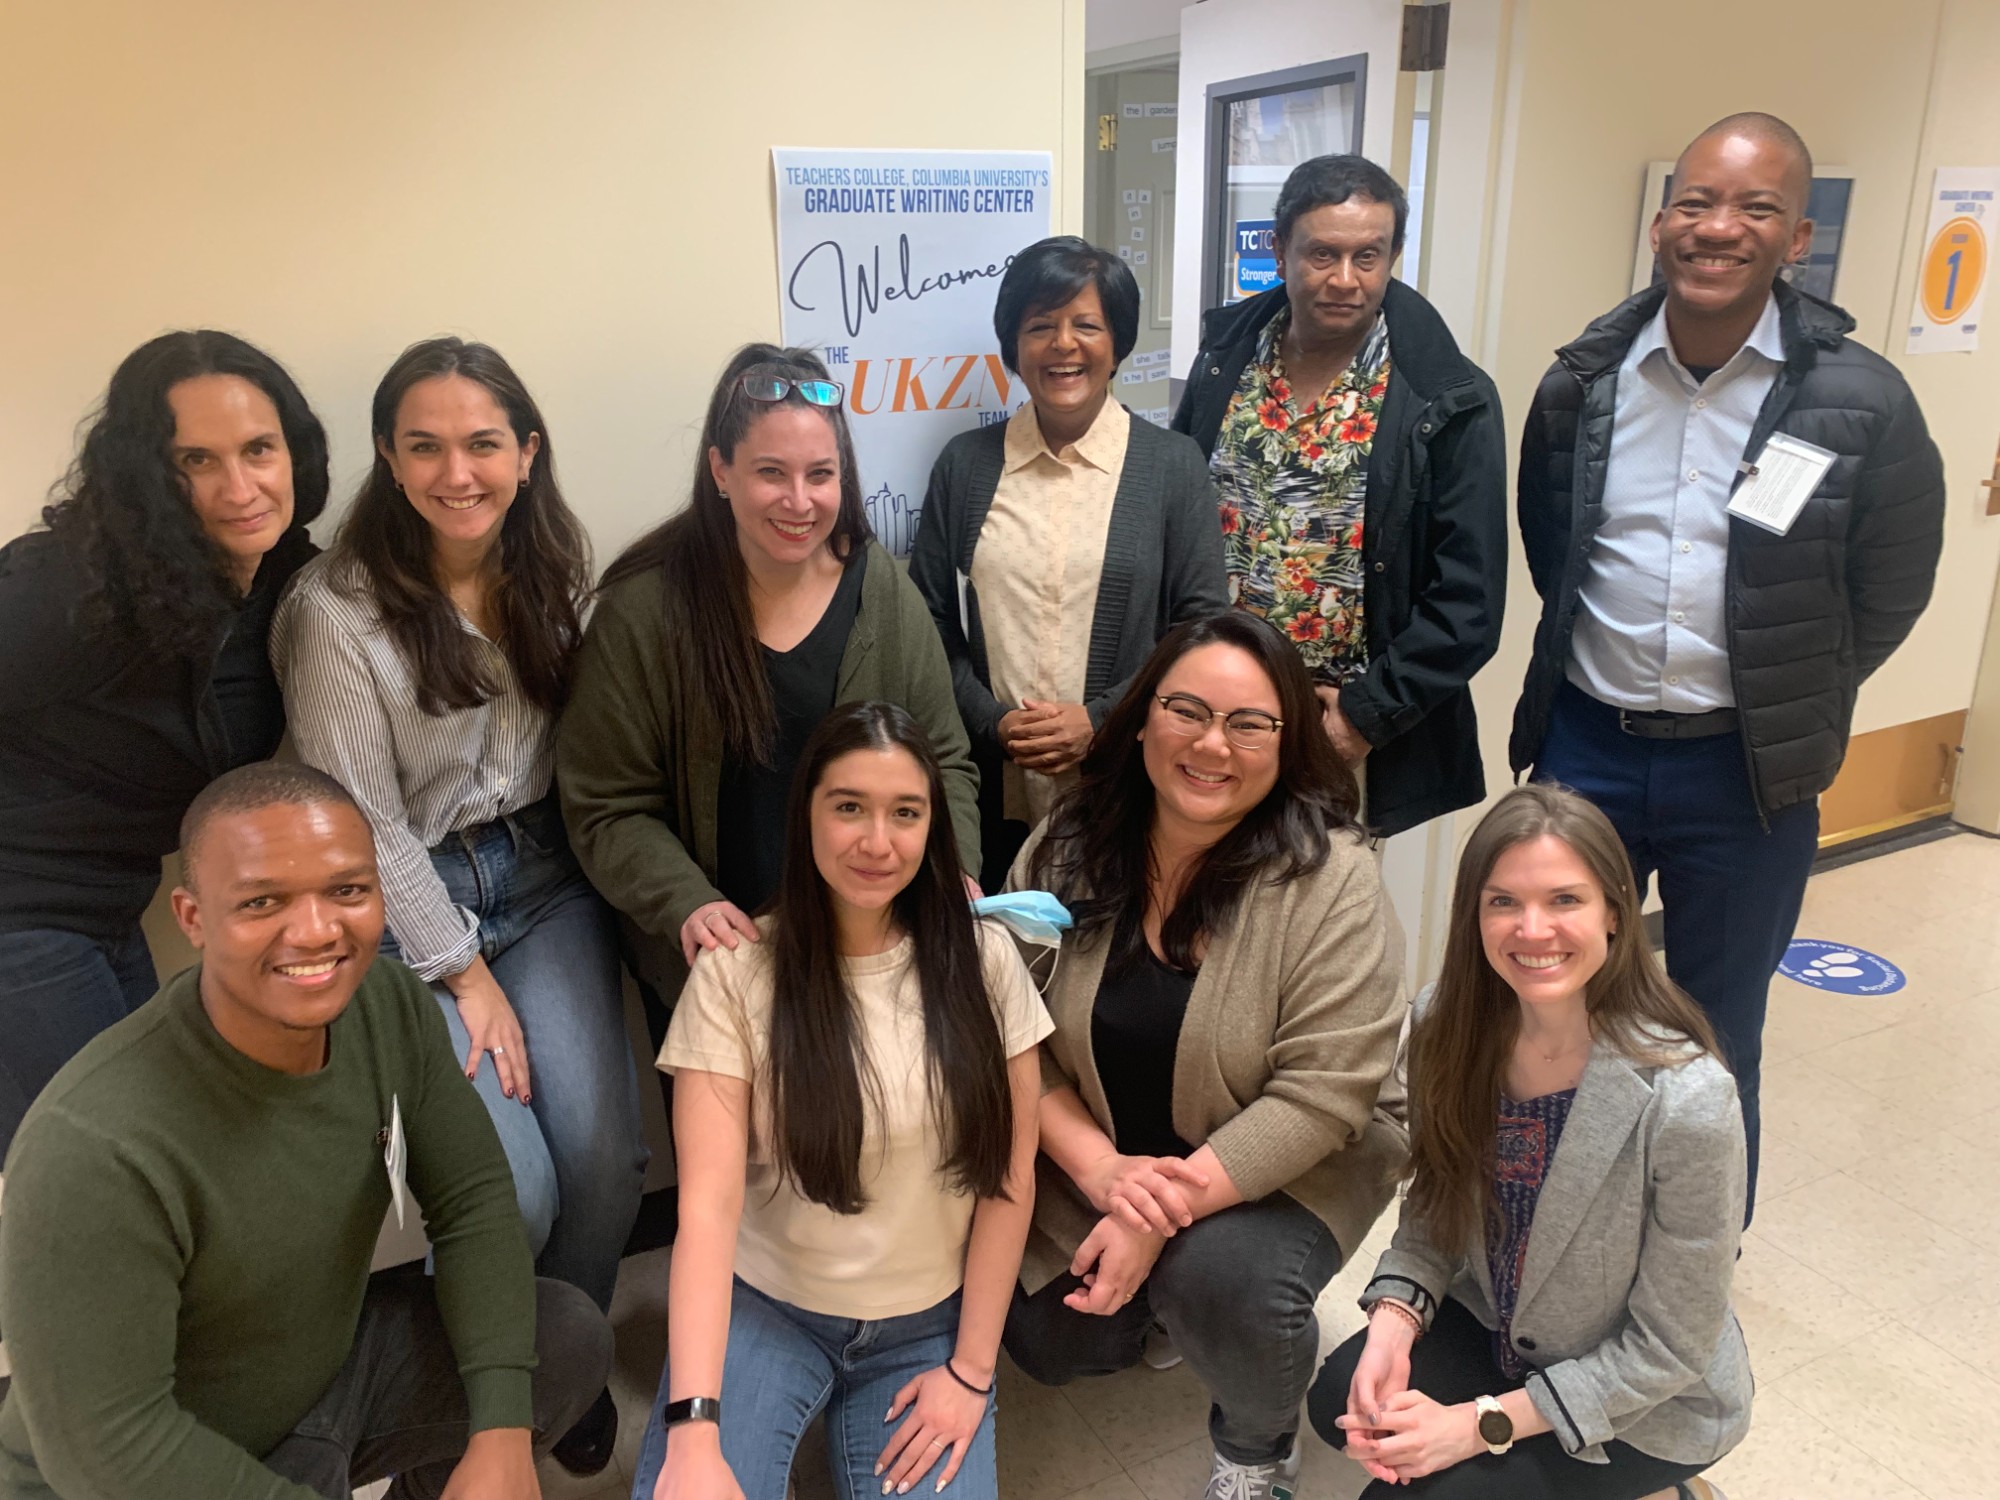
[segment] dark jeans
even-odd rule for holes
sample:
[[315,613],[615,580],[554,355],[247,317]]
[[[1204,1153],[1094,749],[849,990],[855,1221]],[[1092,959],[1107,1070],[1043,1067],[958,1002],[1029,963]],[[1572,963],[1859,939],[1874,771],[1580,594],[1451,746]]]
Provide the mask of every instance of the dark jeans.
[[1108,1316],[1078,1313],[1061,1302],[1081,1282],[1066,1273],[1032,1296],[1018,1288],[1005,1325],[1004,1347],[1023,1372],[1045,1385],[1063,1385],[1079,1375],[1112,1374],[1139,1362],[1148,1325],[1158,1320],[1211,1395],[1210,1435],[1215,1450],[1239,1465],[1269,1464],[1285,1458],[1297,1433],[1299,1404],[1312,1377],[1319,1331],[1312,1304],[1339,1267],[1343,1255],[1324,1223],[1294,1200],[1278,1195],[1226,1209],[1182,1230],[1167,1242],[1150,1276],[1128,1304]]
[[[508,816],[450,836],[432,851],[432,862],[453,901],[476,913],[480,922],[481,951],[523,1028],[532,1082],[531,1105],[504,1096],[491,1059],[482,1057],[475,1083],[506,1151],[539,1272],[578,1285],[607,1312],[621,1257],[638,1211],[648,1155],[639,1111],[636,1070],[624,1024],[617,943],[610,911],[580,873],[552,796]],[[448,988],[432,986],[461,1062],[471,1046]],[[386,933],[382,951],[399,952]]]
[[[261,1459],[272,1471],[331,1500],[348,1500],[353,1489],[394,1474],[393,1500],[429,1500],[441,1494],[469,1439],[466,1394],[429,1279],[404,1269],[372,1277],[350,1354],[332,1383],[291,1433]],[[535,1367],[532,1377],[533,1447],[537,1459],[545,1454],[604,1390],[614,1350],[611,1326],[586,1295],[564,1282],[536,1280]]]
[[[1362,1493],[1362,1500],[1384,1500],[1407,1496],[1414,1500],[1640,1500],[1702,1472],[1706,1465],[1675,1464],[1616,1441],[1604,1445],[1609,1462],[1592,1464],[1567,1455],[1552,1432],[1518,1440],[1504,1457],[1484,1453],[1401,1486],[1375,1480]],[[1458,1301],[1446,1298],[1429,1331],[1412,1349],[1410,1386],[1444,1405],[1461,1405],[1483,1394],[1498,1395],[1519,1388],[1522,1382],[1505,1378],[1493,1359],[1492,1334]],[[1347,1434],[1334,1423],[1346,1411],[1349,1388],[1367,1339],[1365,1329],[1330,1353],[1308,1397],[1308,1415],[1315,1430],[1331,1447],[1344,1448]]]
[[91,1039],[146,1002],[160,987],[143,933],[136,926],[121,940],[106,943],[68,931],[40,929],[0,933],[0,1163],[29,1105],[61,1067]]
[[1535,769],[1536,779],[1557,781],[1589,798],[1609,817],[1627,848],[1641,894],[1656,871],[1663,908],[1667,972],[1706,1012],[1737,1080],[1747,1145],[1746,1224],[1754,1206],[1759,1143],[1761,1050],[1769,984],[1795,929],[1817,847],[1819,819],[1816,801],[1787,807],[1760,823],[1742,742],[1736,733],[1688,741],[1652,741],[1621,731],[1617,711],[1566,683],[1559,691],[1549,734]]

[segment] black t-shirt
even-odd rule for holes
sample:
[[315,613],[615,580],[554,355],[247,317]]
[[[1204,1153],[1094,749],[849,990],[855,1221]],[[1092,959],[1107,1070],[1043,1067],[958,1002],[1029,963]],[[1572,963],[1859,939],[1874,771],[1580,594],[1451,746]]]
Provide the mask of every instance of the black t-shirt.
[[[1092,1051],[1113,1124],[1115,1144],[1123,1154],[1186,1157],[1195,1149],[1176,1134],[1172,1118],[1172,1089],[1179,1034],[1196,975],[1176,969],[1156,956],[1142,939],[1138,958],[1106,973],[1099,986],[1092,1014]],[[1133,918],[1126,918],[1112,944],[1114,954],[1123,948]]]
[[718,886],[724,897],[747,913],[756,911],[776,893],[782,871],[787,801],[801,753],[813,730],[833,707],[840,663],[857,616],[866,552],[858,547],[849,559],[826,610],[810,632],[788,652],[761,648],[776,715],[771,762],[765,766],[740,757],[726,759],[719,784],[717,806]]

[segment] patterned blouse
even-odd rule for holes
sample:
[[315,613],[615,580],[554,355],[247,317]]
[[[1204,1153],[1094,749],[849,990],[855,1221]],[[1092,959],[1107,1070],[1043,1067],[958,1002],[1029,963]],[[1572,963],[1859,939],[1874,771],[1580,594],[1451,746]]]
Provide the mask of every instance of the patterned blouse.
[[1488,1265],[1495,1296],[1498,1327],[1493,1336],[1496,1363],[1509,1379],[1524,1378],[1529,1367],[1513,1349],[1511,1329],[1537,1202],[1577,1093],[1574,1088],[1519,1102],[1501,1097],[1496,1143],[1495,1185],[1499,1216],[1487,1234]]
[[1227,409],[1210,464],[1218,491],[1231,602],[1270,621],[1293,639],[1316,682],[1334,687],[1365,670],[1363,528],[1368,462],[1388,383],[1390,363],[1386,318],[1381,315],[1348,368],[1321,394],[1301,405],[1282,368],[1282,342],[1291,314],[1284,308],[1267,324]]

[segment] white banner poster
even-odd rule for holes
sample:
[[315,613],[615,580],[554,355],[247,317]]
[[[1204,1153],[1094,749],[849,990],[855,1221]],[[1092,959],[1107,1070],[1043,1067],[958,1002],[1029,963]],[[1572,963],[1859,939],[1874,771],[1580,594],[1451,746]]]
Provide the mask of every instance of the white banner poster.
[[1972,351],[1978,347],[1982,310],[1996,230],[2000,228],[2000,169],[1940,168],[1935,171],[1929,216],[1906,345],[1907,354]]
[[932,465],[947,440],[962,429],[1006,420],[1027,395],[1001,361],[991,319],[1000,276],[1016,252],[1050,233],[1052,160],[1048,152],[774,149],[782,338],[787,345],[815,348],[844,386],[870,524],[892,555],[907,556]]

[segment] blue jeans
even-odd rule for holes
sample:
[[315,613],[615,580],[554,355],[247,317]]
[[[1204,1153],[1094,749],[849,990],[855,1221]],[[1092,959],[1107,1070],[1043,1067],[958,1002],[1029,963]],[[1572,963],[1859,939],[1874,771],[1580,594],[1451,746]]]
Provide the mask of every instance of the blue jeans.
[[[648,1154],[643,1138],[634,1061],[624,1025],[616,934],[610,912],[576,866],[553,797],[447,838],[430,855],[452,899],[478,916],[482,953],[523,1028],[532,1080],[532,1104],[504,1096],[491,1060],[482,1056],[475,1084],[501,1136],[539,1273],[576,1285],[607,1312],[624,1248],[638,1211]],[[470,1051],[470,1041],[448,988],[432,986],[460,1060]],[[382,952],[399,956],[394,940],[385,933]]]
[[29,1105],[66,1062],[91,1039],[148,1001],[160,986],[143,933],[136,925],[123,939],[105,943],[77,933],[53,929],[35,929],[0,933],[0,1163]]
[[[833,1478],[839,1500],[879,1500],[882,1483],[873,1470],[882,1449],[900,1425],[883,1422],[895,1395],[911,1378],[948,1361],[956,1343],[962,1295],[955,1293],[926,1311],[868,1322],[813,1313],[769,1297],[737,1278],[733,1287],[722,1392],[721,1447],[746,1500],[784,1500],[798,1442],[815,1417],[824,1409]],[[963,1500],[998,1500],[995,1443],[995,1399],[991,1399],[958,1473],[945,1493]],[[663,1374],[635,1468],[632,1500],[651,1500],[665,1458],[666,1438],[661,1421],[670,1386],[670,1367]],[[932,1495],[946,1461],[943,1454],[912,1488],[913,1493]]]
[[1770,981],[1793,935],[1817,848],[1819,821],[1817,802],[1797,803],[1760,821],[1742,741],[1737,733],[1684,741],[1647,740],[1622,731],[1616,710],[1565,682],[1558,694],[1546,743],[1534,768],[1535,779],[1556,781],[1586,796],[1607,815],[1625,844],[1641,895],[1658,872],[1668,973],[1706,1012],[1737,1081],[1747,1146],[1746,1224],[1754,1204],[1759,1145],[1762,1036]]

